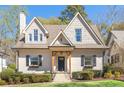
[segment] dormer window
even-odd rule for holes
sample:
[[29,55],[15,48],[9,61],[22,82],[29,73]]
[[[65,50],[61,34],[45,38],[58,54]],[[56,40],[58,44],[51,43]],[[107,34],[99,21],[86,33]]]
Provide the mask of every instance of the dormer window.
[[82,37],[82,33],[81,29],[75,29],[75,33],[76,37],[75,35],[76,41],[81,42]]
[[29,41],[32,41],[32,34],[29,34]]
[[42,34],[40,34],[40,41],[42,41]]
[[62,43],[62,38],[60,40]]
[[36,29],[34,29],[34,41],[38,41],[38,30]]

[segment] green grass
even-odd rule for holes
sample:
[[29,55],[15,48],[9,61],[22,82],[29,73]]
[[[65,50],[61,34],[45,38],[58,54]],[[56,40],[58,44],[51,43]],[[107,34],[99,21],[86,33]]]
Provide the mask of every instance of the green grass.
[[115,80],[102,80],[100,81],[92,81],[82,82],[84,81],[80,82],[76,82],[64,83],[38,83],[30,84],[26,84],[14,85],[17,87],[124,87],[124,82]]

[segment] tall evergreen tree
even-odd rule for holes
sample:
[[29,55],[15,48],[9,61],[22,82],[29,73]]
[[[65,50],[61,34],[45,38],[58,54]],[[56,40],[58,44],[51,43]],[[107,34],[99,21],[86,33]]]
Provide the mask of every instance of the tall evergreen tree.
[[85,11],[85,7],[81,5],[70,5],[66,7],[65,10],[64,9],[61,13],[61,15],[62,16],[58,17],[62,22],[66,24],[70,22],[77,12],[79,12],[89,23],[92,21],[87,18],[87,13]]

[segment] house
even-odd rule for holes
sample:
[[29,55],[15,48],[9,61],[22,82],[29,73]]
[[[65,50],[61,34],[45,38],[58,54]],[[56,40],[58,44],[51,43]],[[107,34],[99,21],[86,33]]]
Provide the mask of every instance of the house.
[[102,71],[103,69],[104,57],[104,53],[106,49],[108,49],[104,43],[100,34],[99,30],[98,30],[96,25],[89,25],[83,17],[78,13],[76,14],[69,24],[65,25],[48,25],[42,24],[38,18],[34,17],[28,25],[26,25],[26,17],[25,13],[21,12],[20,15],[20,36],[18,41],[14,48],[13,48],[16,52],[16,62],[17,70],[24,73],[40,73],[49,72],[53,73],[62,72],[71,73],[75,71],[81,71],[86,68],[90,68],[89,67],[93,70],[97,70]]
[[2,72],[2,70],[7,68],[7,57],[10,56],[3,51],[5,50],[0,49],[0,72]]
[[110,49],[106,51],[107,58],[105,59],[108,59],[108,63],[112,64],[113,66],[123,68],[124,66],[124,31],[122,30],[112,30],[109,34],[108,38],[107,42],[108,40],[107,45],[108,47],[109,45]]

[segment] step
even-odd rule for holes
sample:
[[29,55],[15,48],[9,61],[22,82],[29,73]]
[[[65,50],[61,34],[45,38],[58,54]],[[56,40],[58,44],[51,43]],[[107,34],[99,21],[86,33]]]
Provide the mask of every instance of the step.
[[57,73],[54,78],[53,81],[54,82],[58,82],[56,83],[60,82],[59,83],[67,82],[71,82],[71,80],[69,74],[63,73]]

